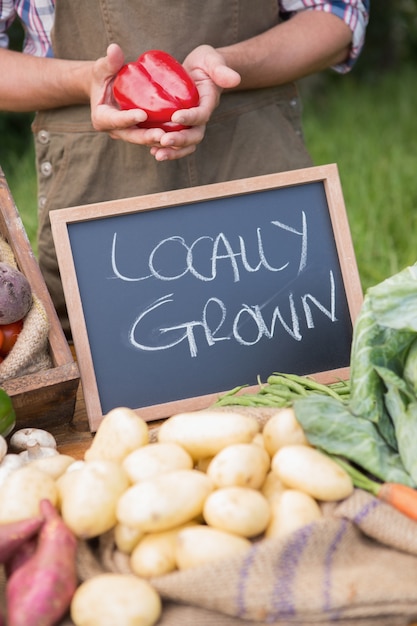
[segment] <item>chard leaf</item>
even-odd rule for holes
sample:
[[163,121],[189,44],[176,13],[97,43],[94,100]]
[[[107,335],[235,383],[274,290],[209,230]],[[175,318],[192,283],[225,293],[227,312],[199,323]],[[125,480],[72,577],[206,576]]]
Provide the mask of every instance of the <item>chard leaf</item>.
[[411,345],[416,338],[417,326],[417,264],[406,269],[368,290],[354,328],[352,343],[350,370],[350,378],[351,390],[349,406],[353,414],[369,420],[375,424],[380,434],[391,447],[398,449],[396,426],[386,403],[386,387],[379,368],[383,368],[402,378],[407,354]]
[[378,371],[386,386],[385,401],[388,410],[392,418],[395,428],[398,445],[398,450],[404,466],[414,481],[417,482],[417,457],[415,449],[417,438],[417,402],[413,394],[405,381],[391,371],[385,368],[378,368]]
[[309,442],[327,453],[344,457],[355,463],[383,482],[395,482],[413,486],[417,485],[405,469],[400,455],[389,446],[381,435],[375,424],[369,420],[352,414],[347,405],[331,397],[321,396],[314,394],[295,400],[294,407],[296,417],[303,429]]
[[417,332],[417,264],[414,264],[373,287],[367,291],[372,302],[372,307],[376,320],[379,325],[398,330],[404,331]]

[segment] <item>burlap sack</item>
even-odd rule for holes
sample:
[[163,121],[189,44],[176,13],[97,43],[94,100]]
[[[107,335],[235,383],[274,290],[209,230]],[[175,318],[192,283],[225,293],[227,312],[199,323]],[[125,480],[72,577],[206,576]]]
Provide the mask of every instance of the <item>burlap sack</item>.
[[[336,623],[341,626],[405,626],[417,620],[417,524],[364,491],[356,490],[353,495],[341,503],[324,506],[325,519],[309,525],[281,540],[262,540],[255,543],[248,555],[157,578],[151,581],[163,598],[164,612],[157,626],[235,626],[246,623],[250,626],[315,624],[325,626]],[[117,550],[110,533],[102,537],[99,546],[80,542],[78,564],[80,579],[84,580],[102,571],[131,572],[128,558]]]
[[[11,351],[0,365],[0,385],[6,380],[34,373],[52,367],[52,361],[49,352],[48,339],[50,324],[43,305],[37,296],[33,293],[33,302],[30,310],[24,320],[24,325],[15,345]],[[0,235],[0,261],[5,262],[14,267],[18,267],[17,266],[13,253],[8,243]]]
[[[256,543],[246,557],[228,560],[150,580],[163,599],[163,612],[157,626],[282,626],[286,625],[307,626],[311,625],[330,626],[407,626],[417,621],[417,524],[367,493],[356,489],[353,495],[341,503],[324,506],[324,519],[304,527],[283,540],[262,540]],[[78,543],[78,573],[81,581],[106,571],[131,573],[128,558],[115,548],[111,532],[96,541]],[[5,575],[0,569],[0,608],[4,608]],[[68,615],[59,626],[74,626]]]

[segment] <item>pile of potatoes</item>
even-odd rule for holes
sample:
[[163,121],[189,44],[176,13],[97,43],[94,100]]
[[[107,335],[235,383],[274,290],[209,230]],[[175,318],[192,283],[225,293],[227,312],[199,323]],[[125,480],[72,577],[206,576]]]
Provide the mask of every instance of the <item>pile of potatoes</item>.
[[[40,500],[47,498],[57,507],[65,523],[78,539],[89,539],[113,530],[116,547],[128,556],[132,573],[143,582],[174,571],[187,569],[242,553],[250,549],[252,542],[264,538],[283,537],[301,526],[321,518],[320,502],[341,500],[352,493],[353,485],[350,477],[338,464],[309,444],[291,408],[278,410],[262,428],[256,419],[243,412],[207,410],[174,415],[160,425],[156,440],[151,442],[148,424],[133,411],[126,408],[116,408],[105,416],[82,461],[57,453],[28,463],[11,473],[0,485],[0,524],[37,516]],[[81,584],[74,596],[70,613],[76,626],[101,623],[87,620],[85,613],[92,605],[96,611],[110,611],[108,604],[116,592],[118,576],[106,574]],[[149,607],[148,620],[140,623],[154,624],[162,608],[150,584],[140,589],[146,591]]]

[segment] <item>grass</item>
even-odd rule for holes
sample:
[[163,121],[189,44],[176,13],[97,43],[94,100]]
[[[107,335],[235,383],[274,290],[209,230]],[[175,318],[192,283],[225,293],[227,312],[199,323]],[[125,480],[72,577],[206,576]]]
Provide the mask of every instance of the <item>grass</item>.
[[[417,90],[415,86],[415,68],[402,67],[391,73],[365,80],[354,73],[346,76],[335,76],[319,82],[317,86],[303,90],[305,139],[315,164],[337,163],[360,276],[364,290],[417,261],[417,252],[414,235],[417,230],[417,187],[415,170],[417,161],[417,147],[415,131],[415,112],[417,108]],[[36,224],[37,202],[36,181],[33,163],[33,148],[29,137],[24,147],[15,153],[10,148],[1,156],[0,161],[34,250],[36,251]]]
[[30,146],[21,156],[11,152],[6,162],[0,164],[4,172],[16,205],[21,216],[28,237],[35,253],[37,252],[37,191],[36,176],[34,166],[34,149]]
[[417,160],[417,150],[415,138],[415,113],[417,106],[417,91],[415,87],[415,69],[404,67],[400,71],[366,82],[356,79],[354,74],[334,79],[330,85],[304,98],[304,127],[306,141],[315,164],[337,163],[356,256],[363,288],[367,288],[417,261],[417,253],[414,235],[417,225],[417,188],[415,171]]

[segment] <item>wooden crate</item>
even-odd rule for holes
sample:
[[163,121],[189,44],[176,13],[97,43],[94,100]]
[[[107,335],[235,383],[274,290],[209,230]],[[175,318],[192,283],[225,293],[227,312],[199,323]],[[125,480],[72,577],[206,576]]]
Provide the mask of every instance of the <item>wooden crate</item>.
[[69,423],[73,417],[80,378],[78,368],[64,334],[35,256],[13,199],[3,171],[0,166],[0,232],[12,249],[19,269],[27,278],[34,292],[41,301],[50,320],[49,347],[53,365],[50,369],[8,380],[2,384],[3,389],[10,395],[17,415],[17,424],[19,428],[30,427],[48,428],[52,425]]

